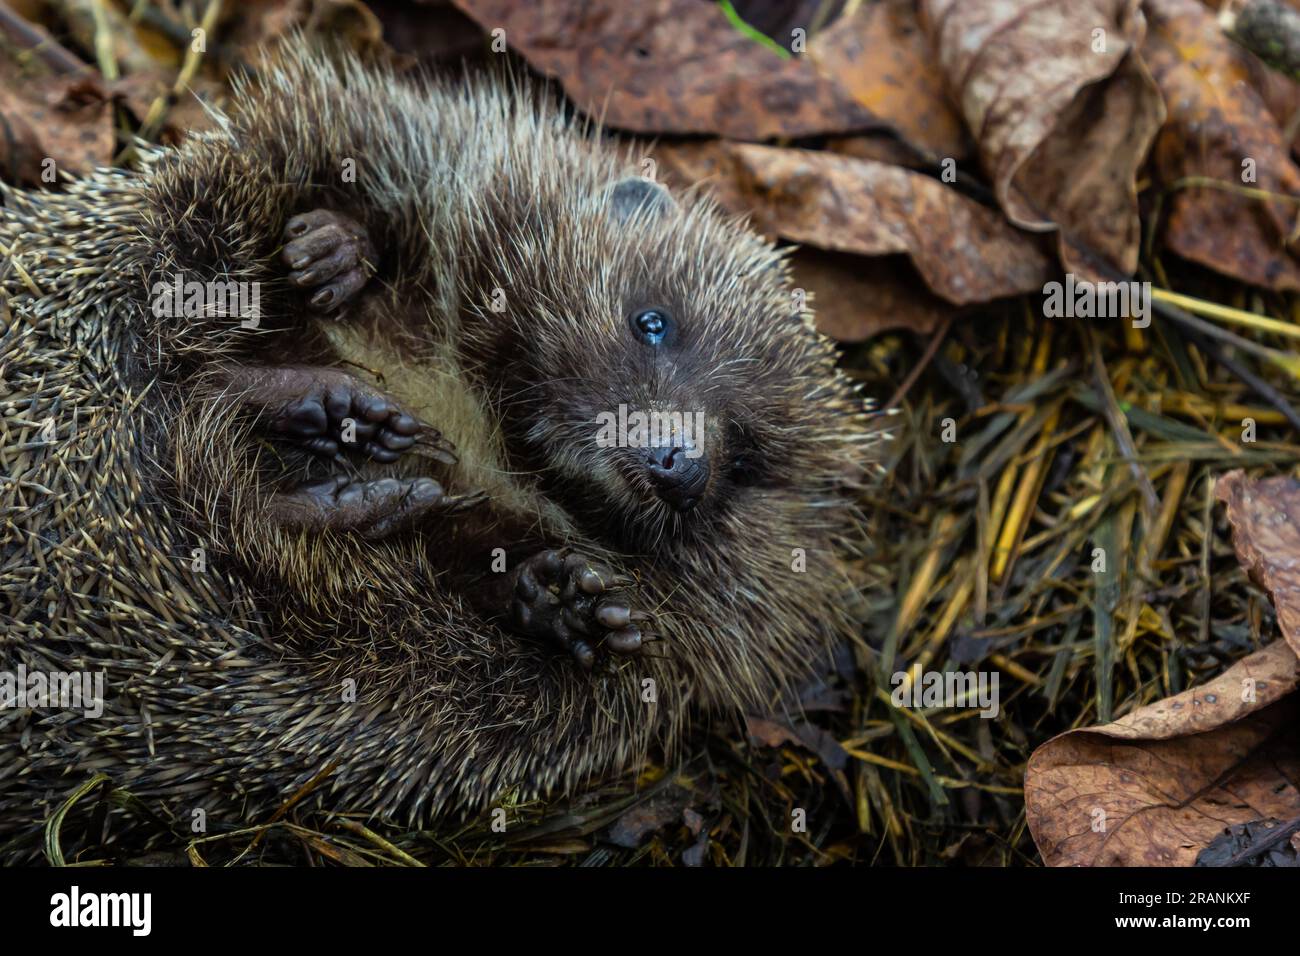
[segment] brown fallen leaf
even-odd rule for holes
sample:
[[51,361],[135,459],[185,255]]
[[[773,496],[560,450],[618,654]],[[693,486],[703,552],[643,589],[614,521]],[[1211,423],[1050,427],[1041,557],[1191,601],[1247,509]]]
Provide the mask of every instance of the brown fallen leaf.
[[956,308],[929,292],[910,264],[901,255],[869,258],[802,247],[792,254],[791,263],[795,286],[806,290],[817,328],[825,334],[843,343],[863,342],[883,332],[895,329],[906,329],[922,335],[932,333],[945,317],[954,313]]
[[[1286,131],[1289,127],[1293,133],[1290,148],[1294,155],[1300,147],[1300,129],[1294,124],[1300,124],[1300,85],[1291,76],[1271,68],[1257,56],[1248,56],[1238,61],[1249,75],[1249,83],[1259,94],[1280,130]],[[1231,5],[1225,0],[1201,0],[1227,33],[1221,13]],[[1295,0],[1284,0],[1299,10],[1300,4]]]
[[1300,661],[1282,639],[1243,659],[1207,684],[1144,707],[1105,726],[1069,731],[1040,746],[1029,759],[1025,780],[1026,821],[1044,862],[1049,865],[1116,866],[1188,866],[1226,827],[1263,818],[1289,819],[1300,813],[1300,754],[1294,729],[1300,714]]
[[1129,275],[1136,269],[1140,235],[1135,177],[1164,118],[1159,92],[1135,50],[1141,43],[1145,27],[1138,0],[1045,0],[1021,4],[990,0],[922,0],[922,8],[940,63],[971,131],[1001,207],[1015,225],[1039,231],[1059,230],[1059,254],[1065,269],[1092,280],[1111,279],[1115,270]]
[[914,0],[885,0],[879,3],[859,6],[854,12],[840,18],[818,34],[808,48],[813,62],[825,77],[841,85],[874,115],[886,120],[905,142],[920,150],[932,164],[948,157],[959,161],[971,155],[972,147],[957,110],[948,100],[942,75],[938,70],[926,35],[920,25]]
[[814,753],[832,770],[842,770],[847,763],[848,754],[834,737],[826,731],[812,724],[802,721],[791,724],[775,719],[750,715],[746,717],[747,733],[753,741],[767,747],[776,747],[793,744]]
[[50,185],[54,180],[42,177],[49,171],[85,173],[98,166],[110,164],[115,142],[111,101],[95,76],[49,76],[10,81],[12,76],[6,65],[0,65],[0,133],[0,173],[10,182]]
[[40,182],[45,151],[35,130],[25,116],[26,106],[7,90],[0,88],[0,180],[13,184],[33,185]]
[[1224,35],[1213,13],[1194,0],[1147,0],[1150,27],[1143,52],[1168,106],[1169,115],[1154,152],[1154,167],[1166,189],[1187,177],[1202,177],[1221,182],[1226,188],[1195,186],[1175,189],[1165,203],[1164,243],[1172,252],[1222,273],[1275,290],[1300,291],[1300,266],[1287,243],[1298,214],[1295,202],[1271,202],[1243,193],[1244,188],[1300,196],[1300,169],[1293,162],[1273,111],[1254,83],[1259,82],[1259,62]]
[[1269,593],[1273,601],[1278,624],[1284,638],[1300,656],[1300,523],[1300,481],[1286,476],[1252,481],[1239,469],[1218,477],[1215,487],[1216,497],[1225,503],[1237,557],[1252,579]]
[[767,747],[775,748],[790,744],[801,745],[797,734],[785,723],[770,719],[751,715],[746,718],[747,733],[753,741]]
[[850,136],[828,137],[821,144],[823,149],[833,153],[881,162],[891,165],[920,169],[933,168],[934,163],[920,152],[897,137],[887,133],[869,133]]
[[651,834],[668,825],[681,821],[684,812],[688,812],[693,798],[691,792],[681,787],[674,785],[667,789],[639,803],[620,816],[610,827],[607,834],[608,841],[620,847],[631,849],[639,847]]
[[906,254],[932,292],[950,302],[962,305],[1041,290],[1050,275],[1050,265],[1034,237],[1014,229],[996,212],[952,190],[934,178],[894,166],[824,152],[715,141],[657,145],[653,154],[668,178],[687,184],[705,182],[728,211],[747,214],[760,232],[827,250],[869,256]]
[[488,32],[502,28],[506,43],[540,72],[557,77],[578,108],[611,126],[641,133],[711,133],[744,140],[818,135],[889,127],[888,119],[875,115],[837,83],[821,74],[806,53],[784,59],[732,26],[718,4],[696,0],[649,0],[631,5],[617,0],[539,0],[525,4],[509,0],[456,0],[457,5]]

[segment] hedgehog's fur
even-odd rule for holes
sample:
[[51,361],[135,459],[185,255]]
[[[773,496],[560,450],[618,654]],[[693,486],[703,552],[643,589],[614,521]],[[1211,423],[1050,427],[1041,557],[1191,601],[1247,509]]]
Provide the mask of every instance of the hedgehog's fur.
[[[691,192],[664,216],[646,210],[619,222],[605,208],[610,185],[639,170],[519,82],[409,80],[342,58],[293,48],[238,92],[231,118],[172,152],[145,152],[133,170],[102,170],[53,194],[6,190],[0,218],[0,290],[8,300],[3,343],[3,584],[6,606],[0,670],[105,671],[105,715],[0,709],[0,856],[31,853],[40,820],[98,771],[186,830],[196,808],[214,829],[264,819],[322,770],[333,768],[308,801],[410,823],[581,786],[636,765],[653,745],[672,751],[690,719],[768,709],[854,632],[856,485],[871,458],[872,427],[808,314],[793,312],[787,267],[777,250]],[[490,492],[491,507],[379,542],[270,528],[259,511],[273,481],[302,462],[281,460],[221,395],[213,370],[229,362],[283,363],[307,353],[380,371],[386,388],[456,443],[461,461],[444,482]],[[655,613],[664,640],[639,659],[604,659],[590,675],[553,650],[511,636],[473,614],[448,570],[479,544],[512,548],[520,537],[595,553],[637,579],[636,604]],[[678,516],[623,482],[592,445],[594,412],[619,406],[698,408],[750,430],[768,471],[757,486],[725,489],[697,513]],[[361,319],[308,326],[276,260],[286,220],[297,211],[341,205],[368,226],[383,256]],[[155,319],[148,290],[177,271],[198,278],[262,282],[262,328],[242,331],[234,319]],[[627,309],[650,303],[673,307],[690,336],[674,367],[655,366],[627,333]],[[429,463],[410,456],[377,472],[422,473]],[[113,819],[112,840],[131,841],[131,819]],[[356,679],[357,703],[342,702],[343,679]],[[338,183],[347,159],[356,160],[356,184]],[[490,311],[493,289],[505,290],[507,311]],[[195,547],[205,548],[207,571],[190,570]],[[655,703],[643,700],[644,679],[655,680]]]

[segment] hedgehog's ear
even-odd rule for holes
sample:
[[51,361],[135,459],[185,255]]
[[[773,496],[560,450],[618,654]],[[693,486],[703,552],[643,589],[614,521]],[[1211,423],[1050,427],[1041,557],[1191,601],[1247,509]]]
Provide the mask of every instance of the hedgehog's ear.
[[662,216],[676,208],[676,203],[668,189],[656,181],[639,176],[630,176],[614,183],[607,191],[608,208],[616,222],[625,223],[643,211],[648,217]]

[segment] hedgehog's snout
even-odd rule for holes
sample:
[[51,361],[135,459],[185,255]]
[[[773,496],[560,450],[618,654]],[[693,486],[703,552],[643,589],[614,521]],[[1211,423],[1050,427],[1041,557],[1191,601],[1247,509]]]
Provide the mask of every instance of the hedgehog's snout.
[[642,449],[646,472],[658,496],[677,512],[686,512],[694,508],[706,489],[710,471],[708,461],[703,451],[690,437],[675,435],[670,443],[648,446]]

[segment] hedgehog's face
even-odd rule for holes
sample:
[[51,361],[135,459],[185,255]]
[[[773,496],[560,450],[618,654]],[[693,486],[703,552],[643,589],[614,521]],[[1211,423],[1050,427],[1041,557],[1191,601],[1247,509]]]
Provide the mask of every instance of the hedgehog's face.
[[[610,187],[588,219],[549,237],[548,256],[522,286],[540,291],[520,311],[493,366],[512,369],[502,410],[508,434],[519,441],[527,466],[540,473],[556,497],[587,526],[642,549],[682,537],[727,517],[747,514],[747,503],[789,495],[808,500],[832,478],[824,433],[841,427],[842,407],[832,407],[830,353],[807,328],[786,287],[780,259],[768,244],[705,208],[681,210],[660,185],[629,178]],[[569,212],[570,225],[584,213]]]

